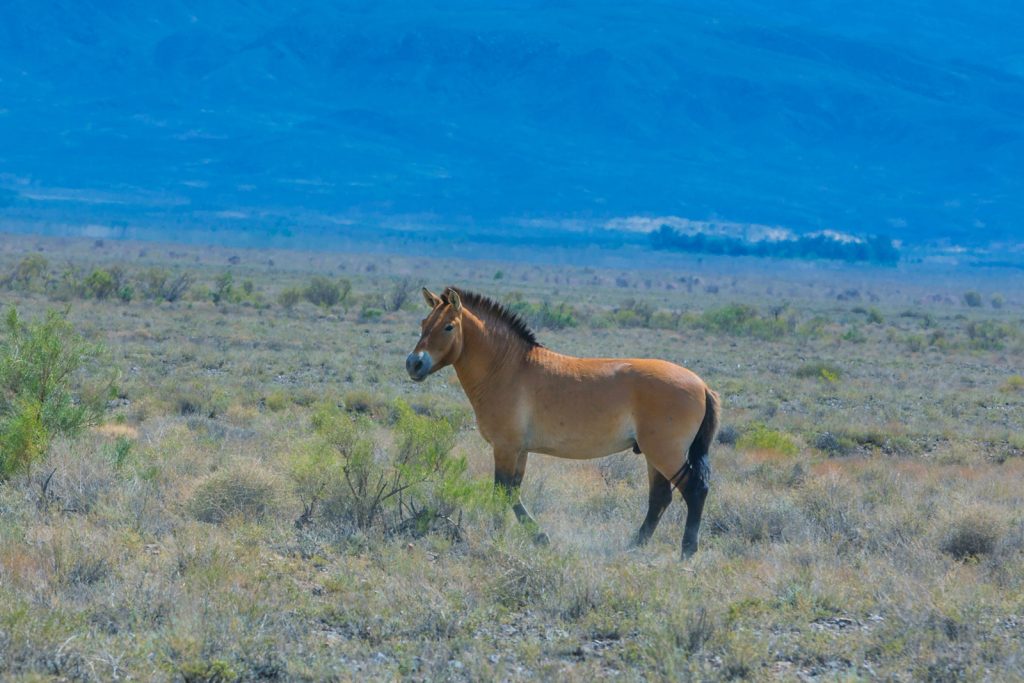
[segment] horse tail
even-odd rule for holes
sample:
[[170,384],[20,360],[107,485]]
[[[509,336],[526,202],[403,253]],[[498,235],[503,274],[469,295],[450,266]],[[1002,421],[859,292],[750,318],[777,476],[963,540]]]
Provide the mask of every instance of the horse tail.
[[706,403],[704,417],[697,433],[690,446],[688,454],[688,463],[691,467],[697,465],[704,456],[708,455],[709,451],[719,427],[720,417],[720,399],[717,393],[706,387],[705,388]]

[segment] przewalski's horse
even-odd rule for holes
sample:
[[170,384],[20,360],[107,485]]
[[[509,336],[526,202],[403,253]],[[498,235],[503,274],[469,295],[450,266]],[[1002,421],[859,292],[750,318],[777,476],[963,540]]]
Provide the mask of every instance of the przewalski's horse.
[[534,528],[539,543],[547,542],[518,495],[530,451],[570,459],[593,459],[630,448],[646,457],[649,480],[649,510],[634,542],[642,545],[650,538],[672,497],[672,486],[679,489],[688,507],[681,554],[687,558],[697,551],[702,512],[709,485],[708,452],[719,423],[719,398],[694,372],[663,360],[579,358],[560,354],[541,346],[523,321],[502,305],[485,296],[450,287],[439,296],[424,288],[422,293],[431,310],[422,323],[422,336],[405,362],[411,379],[418,381],[451,364],[475,412],[480,433],[493,448],[496,484],[509,494],[518,520]]

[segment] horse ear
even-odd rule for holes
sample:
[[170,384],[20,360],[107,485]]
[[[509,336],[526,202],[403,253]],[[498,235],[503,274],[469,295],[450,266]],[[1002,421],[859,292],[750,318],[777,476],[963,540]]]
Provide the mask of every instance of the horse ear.
[[462,307],[461,300],[459,295],[453,288],[448,291],[448,299],[450,304],[456,312],[460,312]]
[[435,294],[425,287],[422,287],[422,293],[424,298],[428,306],[434,308],[442,302],[440,298]]

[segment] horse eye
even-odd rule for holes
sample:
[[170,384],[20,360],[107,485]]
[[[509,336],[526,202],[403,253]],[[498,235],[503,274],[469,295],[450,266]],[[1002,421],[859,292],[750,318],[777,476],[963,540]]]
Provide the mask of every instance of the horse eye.
[[453,324],[447,324],[444,328],[445,331],[448,332],[452,331],[454,327]]

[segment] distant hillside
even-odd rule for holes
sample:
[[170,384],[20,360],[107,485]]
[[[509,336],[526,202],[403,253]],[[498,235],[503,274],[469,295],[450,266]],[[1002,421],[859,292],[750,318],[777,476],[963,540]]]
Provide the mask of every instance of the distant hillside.
[[1024,79],[1024,5],[1004,1],[979,4],[913,1],[834,3],[738,2],[729,4],[634,2],[439,3],[357,2],[348,3],[245,0],[130,2],[126,0],[7,0],[0,5],[0,188],[0,206],[56,200],[70,212],[113,201],[126,214],[141,208],[171,217],[200,212],[283,210],[293,206],[327,215],[415,215],[485,227],[523,218],[575,218],[596,223],[639,214],[782,225],[800,231],[831,229],[912,240],[943,237],[960,242],[1020,241],[1024,215]]

